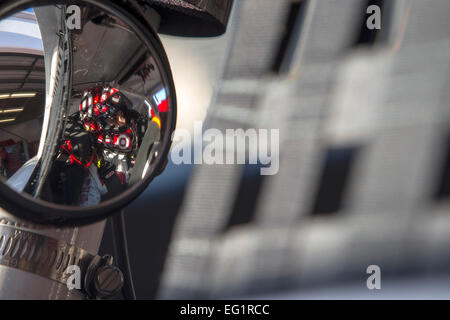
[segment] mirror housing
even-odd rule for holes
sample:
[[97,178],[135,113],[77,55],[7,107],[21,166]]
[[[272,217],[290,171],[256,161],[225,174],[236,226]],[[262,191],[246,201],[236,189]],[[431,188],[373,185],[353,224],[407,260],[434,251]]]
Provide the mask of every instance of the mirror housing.
[[[51,116],[65,124],[55,131],[53,144],[48,143],[52,138],[47,130],[41,137],[42,152],[51,156],[38,159],[36,167],[21,191],[16,191],[6,183],[0,182],[0,206],[10,213],[22,220],[43,225],[70,226],[90,224],[104,219],[122,209],[142,193],[154,178],[164,170],[171,144],[171,139],[176,123],[176,94],[169,63],[163,47],[154,28],[157,23],[153,24],[137,7],[129,6],[117,1],[82,0],[77,1],[57,1],[62,6],[78,5],[83,6],[91,6],[101,15],[87,17],[90,27],[102,26],[103,38],[111,27],[122,32],[134,33],[136,38],[142,42],[135,55],[131,55],[129,67],[135,69],[117,73],[109,72],[107,66],[114,67],[119,57],[96,59],[103,54],[82,45],[91,43],[93,48],[100,47],[100,42],[96,42],[95,34],[87,33],[85,37],[76,32],[67,31],[67,24],[53,37],[60,38],[71,38],[71,43],[75,45],[62,55],[63,63],[57,64],[59,69],[64,68],[64,76],[68,80],[54,90],[48,90],[52,81],[48,68],[55,65],[51,50],[44,50],[46,71],[46,113],[50,109]],[[98,177],[101,181],[119,171],[117,164],[107,161],[119,158],[129,165],[130,170],[138,168],[144,172],[138,175],[134,172],[120,171],[130,178],[124,179],[126,188],[119,194],[88,206],[73,205],[65,202],[64,196],[57,194],[58,201],[40,198],[41,189],[36,189],[33,184],[42,176],[46,179],[42,184],[60,187],[61,170],[55,170],[56,161],[61,162],[56,168],[77,166],[78,172],[85,172],[93,167],[100,172],[105,161],[113,169]],[[6,1],[0,7],[0,19],[4,19],[25,9],[55,5],[55,1],[39,0]],[[145,114],[122,107],[113,108],[114,103],[126,101],[136,96],[141,99],[140,108]],[[141,93],[136,88],[144,87],[151,71],[156,72],[159,83]],[[134,130],[120,131],[130,125],[143,122],[141,134],[133,134]],[[92,72],[94,78],[82,78],[85,62]],[[118,54],[113,42],[109,47],[105,45],[104,54]],[[157,103],[161,90],[165,92],[164,111]],[[75,135],[77,140],[71,140],[74,135],[68,131],[72,122],[79,126]],[[58,97],[73,101],[61,103],[55,102],[58,90],[62,91]],[[82,151],[71,151],[74,141],[78,142]],[[102,104],[88,103],[90,97],[102,100]],[[56,172],[56,183],[51,184],[48,179]],[[12,101],[13,93],[2,94]],[[49,105],[49,96],[53,94],[55,99]],[[138,164],[140,159],[146,161],[148,165]],[[110,78],[110,74],[117,74],[117,79]],[[111,85],[118,85],[119,93]],[[81,109],[74,112],[74,104]],[[44,123],[52,123],[43,116]],[[137,59],[138,54],[142,54],[143,60]],[[145,145],[146,154],[140,152]],[[99,66],[98,61],[102,62],[105,67]],[[45,175],[42,168],[48,169]],[[22,115],[17,117],[23,122]],[[132,110],[137,104],[131,104]],[[44,160],[50,161],[46,166]],[[85,85],[86,81],[93,85]],[[72,108],[69,114],[70,102]],[[107,115],[101,118],[103,112]],[[65,110],[58,113],[58,109]],[[141,121],[142,117],[148,120]]]
[[202,37],[217,36],[225,33],[232,9],[233,0],[183,0],[179,1],[169,0],[147,0],[145,1],[161,15],[161,24],[158,33],[167,34],[177,36]]

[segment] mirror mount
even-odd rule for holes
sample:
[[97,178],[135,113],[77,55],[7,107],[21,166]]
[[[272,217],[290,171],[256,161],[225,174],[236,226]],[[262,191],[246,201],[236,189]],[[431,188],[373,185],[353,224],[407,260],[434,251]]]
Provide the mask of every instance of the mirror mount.
[[198,37],[210,37],[222,35],[226,30],[230,16],[234,0],[182,0],[178,1],[168,0],[142,0],[141,3],[146,3],[157,11],[161,17],[161,25],[157,32],[175,36]]

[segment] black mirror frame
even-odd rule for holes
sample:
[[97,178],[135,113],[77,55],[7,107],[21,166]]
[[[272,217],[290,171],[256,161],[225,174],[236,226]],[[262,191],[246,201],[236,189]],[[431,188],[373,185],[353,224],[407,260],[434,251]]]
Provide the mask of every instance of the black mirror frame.
[[[170,94],[168,95],[171,117],[168,121],[164,135],[165,139],[162,141],[160,155],[157,159],[153,169],[142,182],[132,187],[117,199],[108,200],[99,205],[85,208],[58,205],[34,199],[28,196],[16,192],[3,183],[0,183],[0,206],[9,213],[22,220],[41,225],[50,225],[63,227],[76,226],[91,224],[104,219],[118,212],[139,196],[148,186],[151,182],[163,169],[171,147],[173,131],[175,130],[177,113],[176,93],[169,62],[161,42],[155,30],[145,19],[136,12],[130,13],[121,1],[106,0],[88,0],[76,1],[63,0],[56,3],[69,5],[84,4],[90,4],[98,7],[116,16],[133,28],[137,35],[149,48],[153,48],[156,54],[155,60],[164,71],[162,77],[168,88]],[[56,1],[40,0],[14,0],[7,1],[0,5],[0,19],[33,6],[54,5]]]

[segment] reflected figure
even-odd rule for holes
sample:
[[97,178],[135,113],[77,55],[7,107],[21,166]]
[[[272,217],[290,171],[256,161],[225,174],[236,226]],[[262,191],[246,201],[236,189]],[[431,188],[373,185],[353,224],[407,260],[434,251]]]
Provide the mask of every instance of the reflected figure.
[[53,195],[58,194],[63,195],[63,199],[53,199],[53,201],[71,205],[89,206],[94,205],[118,195],[125,190],[129,183],[131,171],[134,166],[138,151],[146,131],[150,115],[142,115],[133,109],[131,101],[125,95],[115,88],[103,87],[96,87],[84,92],[79,111],[68,117],[67,125],[54,169],[49,178],[52,182],[50,187]]

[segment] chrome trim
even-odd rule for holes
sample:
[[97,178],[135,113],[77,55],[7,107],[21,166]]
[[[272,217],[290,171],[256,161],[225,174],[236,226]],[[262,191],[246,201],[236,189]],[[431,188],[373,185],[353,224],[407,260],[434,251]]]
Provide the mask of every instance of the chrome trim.
[[95,256],[82,249],[63,242],[21,228],[16,226],[1,224],[4,221],[0,221],[0,265],[17,269],[32,273],[58,282],[62,284],[67,284],[67,281],[71,274],[65,272],[68,266],[77,265],[81,271],[81,278],[83,279],[86,273],[87,268]]

